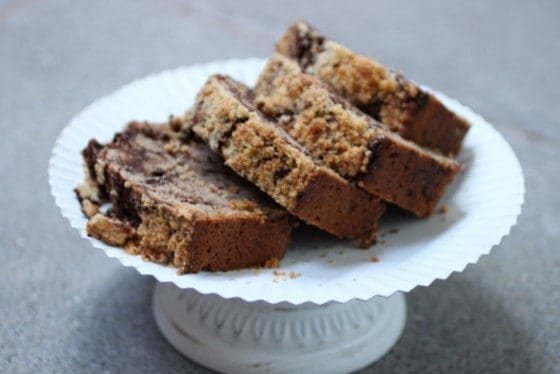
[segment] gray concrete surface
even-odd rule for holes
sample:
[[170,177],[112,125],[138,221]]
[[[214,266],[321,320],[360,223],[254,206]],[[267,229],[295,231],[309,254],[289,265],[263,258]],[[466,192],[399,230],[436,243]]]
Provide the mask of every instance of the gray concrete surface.
[[520,158],[527,180],[527,199],[521,218],[509,237],[475,265],[429,287],[416,289],[408,295],[408,325],[398,345],[386,356],[363,372],[560,373],[560,241],[558,213],[560,209],[560,119],[558,60],[560,56],[560,3],[556,1],[430,1],[416,2],[390,1],[368,2],[342,1],[307,2],[299,1],[122,1],[0,0],[0,326],[0,372],[207,372],[176,353],[159,335],[149,310],[153,280],[122,267],[85,243],[62,219],[48,191],[46,167],[54,139],[70,118],[91,101],[136,78],[176,66],[230,57],[267,56],[275,39],[292,20],[303,17],[355,49],[405,71],[410,77],[459,99],[491,120],[510,142]]

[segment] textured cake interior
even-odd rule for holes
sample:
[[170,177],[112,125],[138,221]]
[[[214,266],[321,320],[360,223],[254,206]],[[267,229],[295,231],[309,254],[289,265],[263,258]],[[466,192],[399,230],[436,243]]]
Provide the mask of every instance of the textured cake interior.
[[[202,143],[184,132],[172,131],[170,127],[133,123],[106,146],[91,141],[84,153],[91,181],[77,190],[86,212],[90,217],[87,228],[89,234],[112,245],[122,246],[130,252],[142,255],[153,261],[172,264],[184,273],[206,269],[221,270],[263,265],[270,258],[281,258],[289,240],[291,228],[289,213],[272,202],[269,198],[237,176],[223,165],[223,159],[211,151]],[[111,207],[107,214],[99,213],[95,206],[109,200]]]

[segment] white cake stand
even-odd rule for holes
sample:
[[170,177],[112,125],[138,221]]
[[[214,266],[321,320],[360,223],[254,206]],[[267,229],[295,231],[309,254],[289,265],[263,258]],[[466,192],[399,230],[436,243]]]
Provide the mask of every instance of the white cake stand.
[[346,303],[308,304],[295,305],[287,303],[272,304],[261,301],[249,302],[239,299],[226,299],[216,295],[204,295],[192,290],[181,289],[171,283],[157,283],[153,297],[153,310],[156,322],[166,339],[180,352],[196,362],[219,372],[232,373],[348,373],[368,365],[384,355],[396,342],[403,330],[406,318],[405,298],[400,292],[388,298],[376,297],[366,301],[353,300]]
[[218,71],[253,85],[265,61],[260,59],[224,61],[171,70],[135,81],[96,101],[77,115],[62,132],[54,147],[49,167],[49,181],[56,203],[74,228],[95,247],[127,266],[134,267],[141,273],[151,275],[161,282],[155,286],[152,307],[157,324],[165,337],[177,350],[204,366],[223,372],[311,372],[333,373],[354,371],[377,360],[395,344],[405,325],[406,309],[403,293],[420,285],[427,286],[436,279],[445,279],[454,271],[460,271],[496,246],[515,223],[524,199],[523,173],[511,147],[489,123],[468,108],[440,93],[435,93],[448,107],[469,121],[472,125],[458,158],[467,168],[447,192],[441,203],[448,207],[448,213],[421,220],[394,216],[381,222],[381,242],[368,250],[357,250],[353,243],[338,241],[317,232],[309,231],[297,233],[280,269],[246,270],[230,272],[177,275],[174,269],[145,261],[87,236],[85,229],[86,220],[72,190],[84,179],[80,152],[90,138],[108,142],[131,118],[162,122],[171,114],[180,114],[192,104],[195,94],[210,74]]

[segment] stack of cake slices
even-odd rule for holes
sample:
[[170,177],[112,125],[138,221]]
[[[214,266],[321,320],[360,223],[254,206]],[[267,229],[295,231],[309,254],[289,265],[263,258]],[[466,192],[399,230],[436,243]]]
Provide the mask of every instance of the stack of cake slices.
[[[221,271],[251,267],[277,267],[286,250],[293,230],[301,222],[314,226],[339,238],[356,239],[363,248],[375,243],[379,220],[388,202],[419,217],[429,217],[449,185],[462,167],[454,158],[470,125],[447,109],[433,96],[409,81],[401,74],[387,69],[374,60],[359,55],[322,35],[304,21],[290,27],[276,45],[276,53],[270,58],[253,89],[224,75],[211,75],[197,95],[195,103],[182,118],[173,118],[166,124],[131,123],[109,143],[102,145],[92,139],[83,152],[86,168],[86,181],[75,190],[88,218],[87,231],[90,236],[152,261],[175,266],[181,274],[204,270]],[[106,203],[110,204],[108,211],[100,208]]]

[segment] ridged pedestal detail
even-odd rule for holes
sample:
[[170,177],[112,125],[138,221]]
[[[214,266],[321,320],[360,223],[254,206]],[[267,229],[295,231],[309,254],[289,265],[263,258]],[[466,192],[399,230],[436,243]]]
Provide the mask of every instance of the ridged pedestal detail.
[[157,283],[153,298],[153,310],[156,322],[165,338],[180,352],[199,364],[217,371],[229,373],[291,373],[295,372],[316,373],[344,373],[353,371],[368,365],[381,357],[395,344],[405,325],[406,309],[404,296],[398,292],[389,298],[375,297],[366,301],[355,300],[345,303],[330,303],[319,305],[309,303],[297,305],[287,303],[271,304],[259,301],[250,303],[240,299],[225,299],[215,295],[204,295],[192,290],[181,289],[170,283]]

